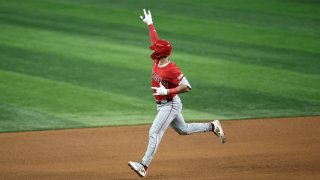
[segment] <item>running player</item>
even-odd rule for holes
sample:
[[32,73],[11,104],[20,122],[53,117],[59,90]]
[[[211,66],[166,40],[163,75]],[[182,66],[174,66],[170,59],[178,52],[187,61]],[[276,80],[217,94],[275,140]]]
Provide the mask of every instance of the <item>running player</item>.
[[170,126],[178,133],[181,135],[186,135],[198,132],[207,132],[211,131],[220,138],[222,143],[224,143],[225,139],[223,131],[219,119],[209,123],[185,123],[184,119],[181,113],[182,109],[182,104],[178,94],[188,92],[192,89],[190,84],[177,65],[169,59],[172,49],[172,45],[167,40],[159,39],[153,23],[150,11],[146,12],[144,8],[144,16],[140,16],[143,22],[145,22],[148,26],[151,42],[150,50],[154,50],[150,57],[154,60],[152,71],[152,88],[154,93],[155,101],[157,105],[157,115],[149,131],[149,143],[144,156],[141,162],[133,162],[129,161],[128,164],[139,176],[144,177],[146,176],[148,168],[156,152],[165,131]]

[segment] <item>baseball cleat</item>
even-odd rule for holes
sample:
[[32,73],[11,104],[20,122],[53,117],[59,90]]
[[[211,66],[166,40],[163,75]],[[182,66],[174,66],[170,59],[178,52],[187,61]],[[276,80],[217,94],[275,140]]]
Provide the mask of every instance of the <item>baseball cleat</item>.
[[221,124],[219,120],[215,120],[211,123],[213,126],[213,130],[212,130],[215,135],[220,138],[221,142],[224,143],[225,143],[225,137]]
[[144,166],[141,164],[137,162],[135,162],[129,161],[128,164],[131,168],[133,170],[141,177],[145,177],[146,176],[147,172]]

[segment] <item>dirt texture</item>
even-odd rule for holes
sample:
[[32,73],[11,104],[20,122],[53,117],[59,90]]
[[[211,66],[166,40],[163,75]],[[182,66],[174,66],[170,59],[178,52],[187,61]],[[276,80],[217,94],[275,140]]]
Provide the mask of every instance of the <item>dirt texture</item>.
[[[320,179],[320,117],[302,117],[300,118],[289,118],[231,121],[222,121],[222,125],[226,134],[227,140],[226,144],[221,144],[218,138],[211,133],[201,133],[184,136],[179,135],[169,128],[166,132],[145,179],[230,179],[234,180],[241,179],[291,179]],[[150,125],[134,126],[44,131],[12,133],[0,133],[0,179],[75,179],[79,180],[86,179],[141,179],[127,165],[128,161],[140,161],[146,149],[148,141],[148,133]]]

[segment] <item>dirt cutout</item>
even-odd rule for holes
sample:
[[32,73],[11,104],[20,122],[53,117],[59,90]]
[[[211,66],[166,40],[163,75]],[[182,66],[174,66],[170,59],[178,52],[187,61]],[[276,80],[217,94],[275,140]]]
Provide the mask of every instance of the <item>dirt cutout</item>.
[[[264,179],[320,179],[320,117],[303,117],[299,118],[266,119],[234,121],[221,121],[228,141],[222,145],[218,138],[211,133],[202,133],[185,136],[180,136],[169,128],[166,132],[145,179],[230,179],[234,180],[241,179],[249,180]],[[140,161],[146,149],[148,141],[149,124],[144,126],[133,126],[98,128],[45,131],[10,133],[0,133],[0,179],[47,179],[75,179],[79,180],[86,179],[90,180],[99,179],[140,179],[127,165],[127,161]]]

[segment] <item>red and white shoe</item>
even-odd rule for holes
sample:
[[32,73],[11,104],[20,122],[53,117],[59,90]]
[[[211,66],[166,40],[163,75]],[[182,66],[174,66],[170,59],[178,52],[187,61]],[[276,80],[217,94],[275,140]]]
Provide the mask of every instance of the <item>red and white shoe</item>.
[[131,168],[133,170],[141,177],[145,177],[147,173],[147,171],[145,167],[141,164],[137,162],[135,162],[129,161],[128,164]]
[[213,128],[212,130],[215,135],[220,138],[221,142],[224,143],[225,143],[225,137],[221,124],[219,120],[215,120],[212,122],[211,123],[213,127]]

